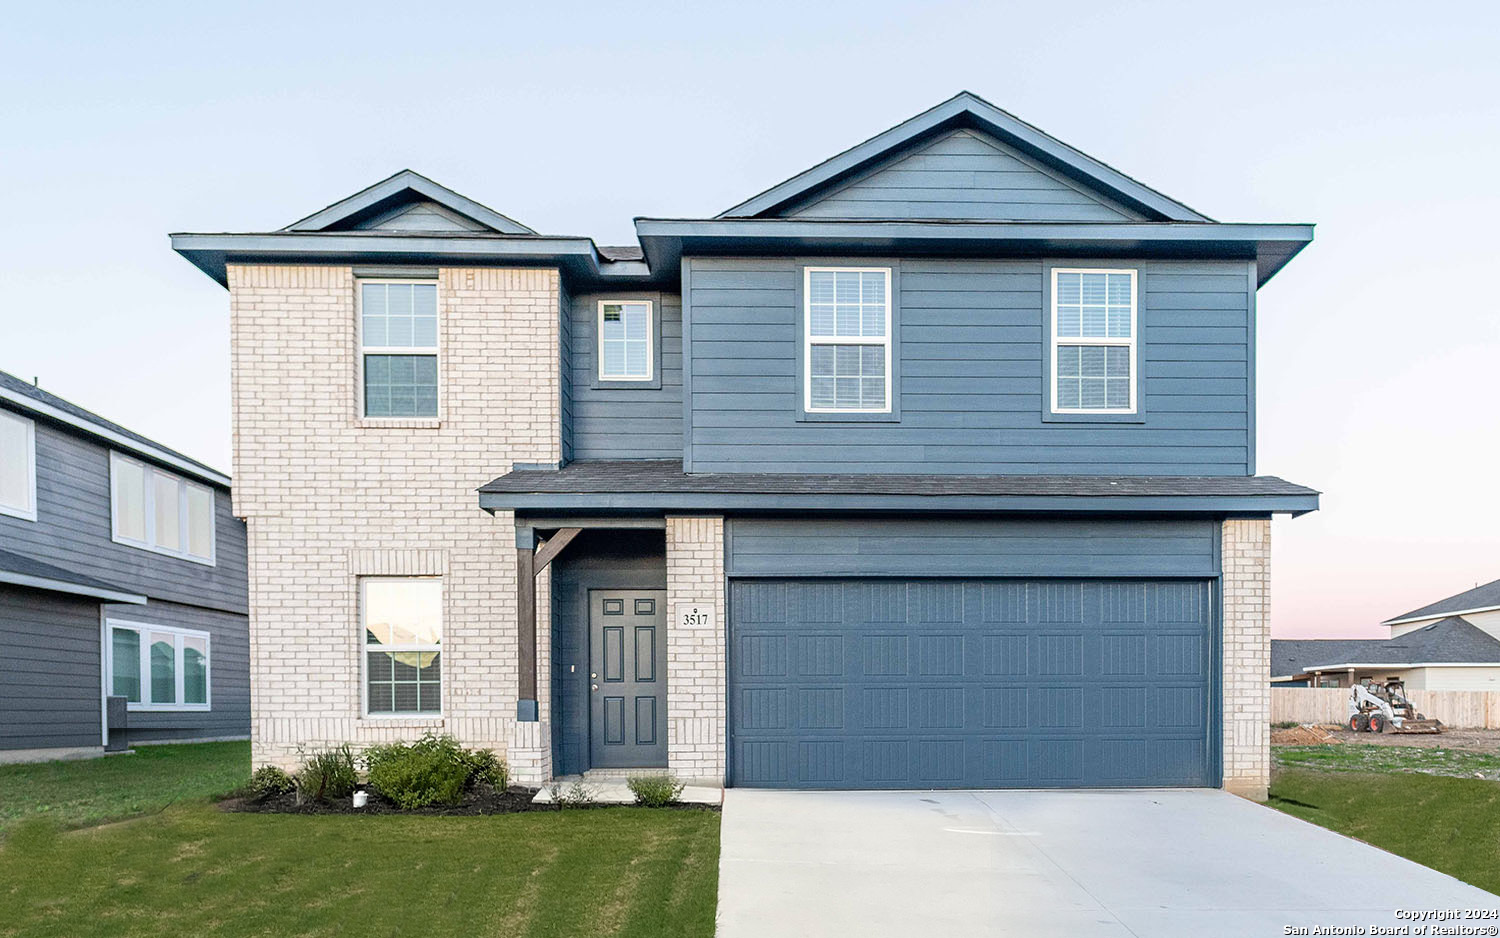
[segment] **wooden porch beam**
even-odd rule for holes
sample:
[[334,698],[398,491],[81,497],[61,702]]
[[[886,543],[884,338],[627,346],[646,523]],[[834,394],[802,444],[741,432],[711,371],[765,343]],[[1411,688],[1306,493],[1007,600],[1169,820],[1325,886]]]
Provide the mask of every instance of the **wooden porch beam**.
[[534,575],[540,574],[582,531],[582,527],[566,527],[559,529],[536,550],[534,560]]
[[536,659],[536,610],[534,562],[534,548],[518,546],[516,563],[518,632],[517,638],[518,674],[518,706],[517,719],[524,722],[534,722],[538,720]]

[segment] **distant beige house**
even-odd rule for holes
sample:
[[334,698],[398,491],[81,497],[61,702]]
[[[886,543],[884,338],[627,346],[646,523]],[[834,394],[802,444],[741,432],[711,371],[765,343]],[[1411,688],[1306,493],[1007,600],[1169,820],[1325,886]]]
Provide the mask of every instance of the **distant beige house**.
[[1346,687],[1366,679],[1384,682],[1393,679],[1403,680],[1408,689],[1443,690],[1500,690],[1500,579],[1386,620],[1382,624],[1390,628],[1390,638],[1361,640],[1332,639],[1280,640],[1271,641],[1271,684],[1279,686]]

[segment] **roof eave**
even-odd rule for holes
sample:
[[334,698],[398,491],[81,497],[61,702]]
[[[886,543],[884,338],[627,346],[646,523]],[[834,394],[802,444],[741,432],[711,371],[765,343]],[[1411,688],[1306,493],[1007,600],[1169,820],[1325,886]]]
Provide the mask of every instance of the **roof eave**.
[[86,597],[114,603],[144,605],[148,603],[148,597],[121,589],[75,583],[67,580],[36,576],[0,570],[0,583],[17,586]]
[[575,275],[599,281],[644,282],[651,278],[651,268],[641,261],[604,261],[590,238],[575,237],[521,236],[442,236],[337,232],[271,232],[267,233],[175,233],[170,236],[171,248],[223,286],[227,286],[227,265],[232,262],[290,263],[295,262],[367,264],[391,263],[422,264],[436,263],[544,265],[557,266]]
[[855,512],[1016,513],[1040,512],[1070,514],[1145,513],[1269,516],[1273,514],[1301,515],[1318,509],[1318,495],[1069,496],[1043,495],[938,495],[631,492],[555,493],[490,491],[479,489],[479,506],[487,511],[622,512],[733,510],[756,512],[795,511]]
[[486,206],[407,168],[287,226],[283,231],[319,231],[366,212],[373,207],[408,190],[502,233],[511,234],[537,234],[534,230]]
[[1314,238],[1313,224],[1148,222],[1096,223],[899,220],[754,219],[742,218],[694,219],[636,218],[637,237],[653,270],[674,269],[683,255],[748,253],[781,254],[829,252],[988,256],[1005,253],[1035,256],[1093,254],[1137,256],[1237,258],[1256,261],[1258,286],[1266,283]]
[[1490,605],[1468,609],[1431,613],[1420,615],[1414,615],[1408,614],[1395,619],[1385,620],[1379,624],[1386,626],[1391,626],[1462,616],[1500,610],[1500,605]]

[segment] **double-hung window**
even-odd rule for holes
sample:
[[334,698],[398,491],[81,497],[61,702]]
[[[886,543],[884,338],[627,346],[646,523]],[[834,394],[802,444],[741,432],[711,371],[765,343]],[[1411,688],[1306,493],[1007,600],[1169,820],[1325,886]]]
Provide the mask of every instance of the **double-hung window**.
[[1136,370],[1138,366],[1137,347],[1138,336],[1136,271],[1125,269],[1079,269],[1055,268],[1052,272],[1051,358],[1052,362],[1052,412],[1060,414],[1132,414],[1138,411]]
[[365,656],[365,712],[369,715],[435,715],[441,712],[442,590],[440,577],[367,577],[360,580],[360,618]]
[[359,285],[363,416],[374,418],[435,418],[438,414],[438,348],[437,285],[431,282],[362,280]]
[[215,499],[212,489],[118,453],[111,453],[112,513],[112,535],[116,542],[210,565],[215,564]]
[[109,637],[107,672],[110,677],[111,694],[125,697],[129,710],[210,710],[210,636],[207,632],[138,623],[108,620]]
[[597,352],[599,381],[652,381],[654,364],[652,342],[653,332],[652,321],[653,303],[644,300],[618,301],[605,300],[598,303],[598,345]]
[[0,513],[34,521],[36,517],[36,483],[35,430],[34,421],[0,409]]
[[811,413],[879,413],[891,411],[891,272],[890,268],[810,267],[804,269],[804,411]]

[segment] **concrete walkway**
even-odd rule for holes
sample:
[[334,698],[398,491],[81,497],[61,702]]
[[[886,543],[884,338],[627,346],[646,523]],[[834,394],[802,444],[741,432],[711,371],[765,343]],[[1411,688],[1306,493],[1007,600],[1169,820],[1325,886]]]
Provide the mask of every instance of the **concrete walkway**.
[[1256,936],[1284,935],[1284,926],[1401,926],[1394,909],[1496,909],[1500,898],[1404,859],[1222,792],[1208,790],[939,792],[776,792],[727,790],[723,810],[718,935],[722,938],[773,936],[1070,936]]

